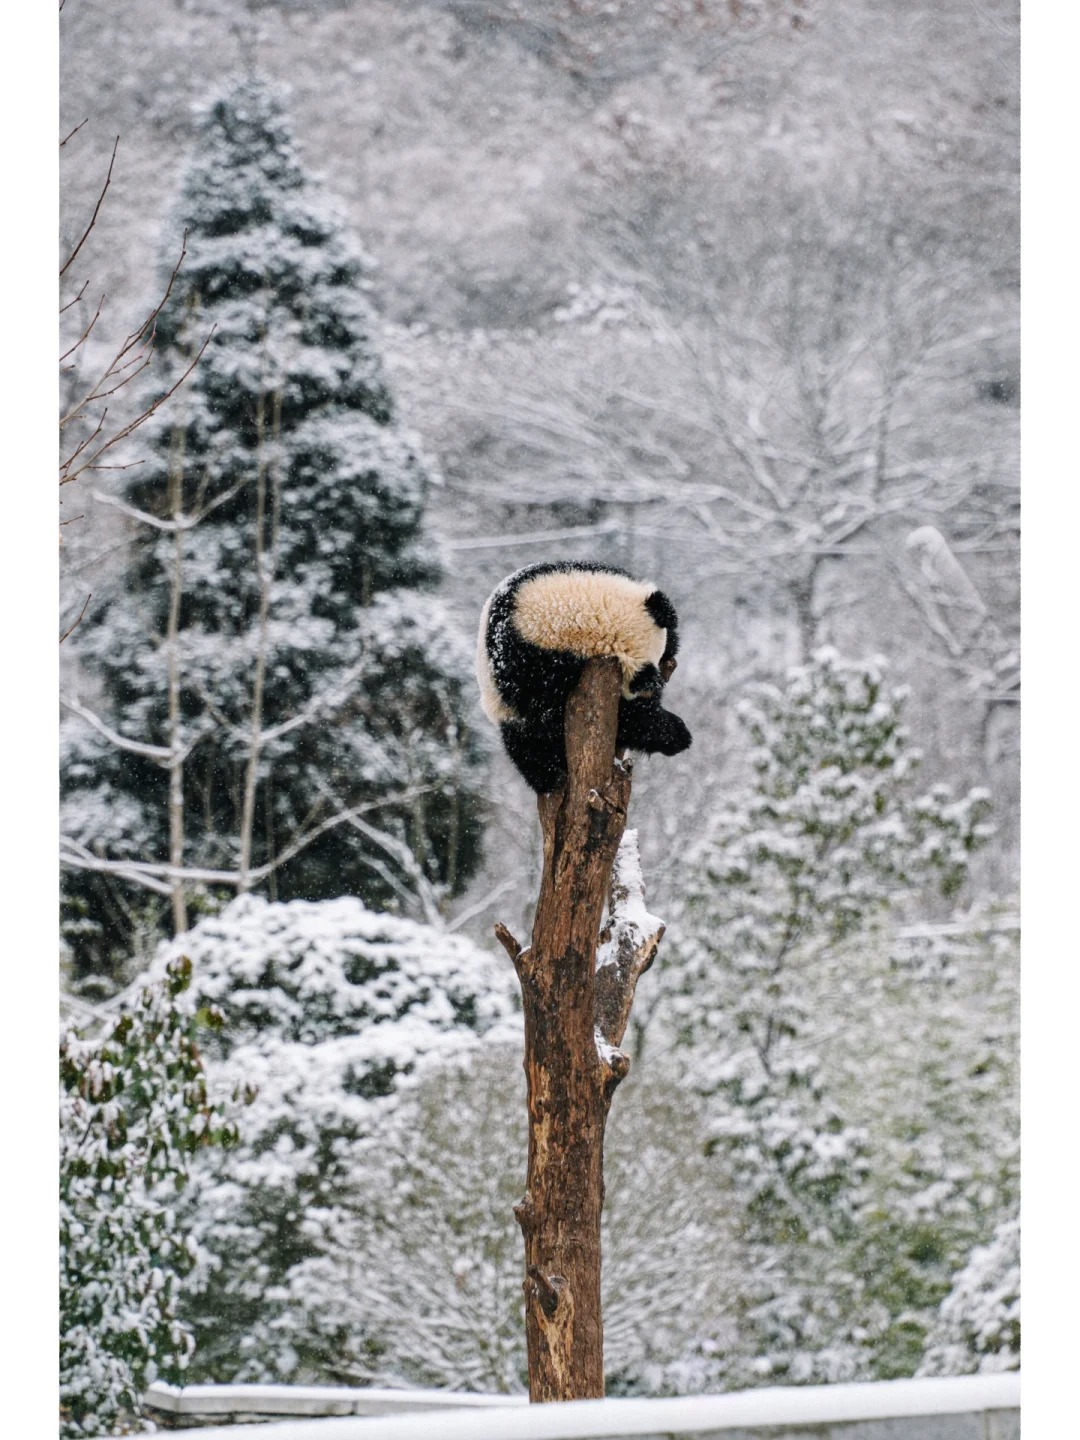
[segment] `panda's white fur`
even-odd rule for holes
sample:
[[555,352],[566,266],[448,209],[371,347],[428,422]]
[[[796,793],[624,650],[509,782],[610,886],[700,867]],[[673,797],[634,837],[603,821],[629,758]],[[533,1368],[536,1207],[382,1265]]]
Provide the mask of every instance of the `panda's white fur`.
[[624,677],[623,694],[630,698],[629,683],[646,664],[658,665],[663,655],[668,633],[649,616],[644,603],[657,586],[613,573],[570,571],[542,574],[524,582],[518,589],[514,624],[522,637],[546,650],[565,650],[584,657],[615,656],[622,665]]
[[[528,578],[516,588],[513,626],[521,638],[547,651],[566,651],[584,658],[612,656],[620,660],[623,672],[623,695],[629,700],[631,679],[647,664],[659,665],[667,642],[667,630],[658,626],[643,606],[657,586],[612,572],[561,570]],[[481,616],[477,646],[476,667],[484,713],[496,724],[519,718],[499,693],[492,670],[487,641],[490,610],[497,591],[485,603]]]
[[623,697],[620,707],[620,745],[653,753],[675,754],[691,743],[684,723],[659,705],[663,682],[658,668],[664,658],[673,658],[677,647],[676,616],[669,600],[652,584],[604,567],[569,562],[526,567],[506,578],[487,600],[481,614],[476,656],[481,705],[488,718],[499,726],[509,755],[534,790],[552,789],[565,765],[562,708],[585,660],[614,655],[623,667]]

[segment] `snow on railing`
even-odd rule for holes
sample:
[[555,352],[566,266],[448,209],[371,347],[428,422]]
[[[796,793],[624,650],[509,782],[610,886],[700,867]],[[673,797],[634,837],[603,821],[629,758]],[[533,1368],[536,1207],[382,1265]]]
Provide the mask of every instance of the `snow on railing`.
[[[154,1410],[176,1416],[249,1415],[280,1415],[317,1417],[340,1416],[382,1416],[400,1413],[463,1408],[477,1409],[528,1404],[528,1396],[448,1392],[434,1389],[400,1389],[319,1385],[305,1386],[277,1384],[210,1384],[179,1387],[156,1381],[147,1388],[143,1402]],[[204,1428],[197,1433],[208,1434]]]
[[[805,1387],[768,1388],[728,1394],[666,1399],[606,1399],[528,1406],[521,1396],[451,1395],[434,1391],[351,1390],[337,1387],[204,1386],[171,1393],[182,1401],[196,1392],[232,1400],[231,1413],[239,1414],[240,1399],[276,1396],[281,1403],[290,1391],[310,1405],[321,1394],[329,1404],[353,1405],[351,1413],[323,1410],[336,1418],[276,1420],[244,1431],[266,1440],[430,1440],[437,1428],[438,1440],[629,1440],[633,1437],[714,1436],[726,1431],[767,1432],[771,1440],[782,1440],[786,1428],[913,1420],[907,1440],[926,1440],[936,1432],[927,1426],[931,1418],[1019,1411],[1020,1374],[1010,1372],[1001,1374]],[[232,1425],[171,1432],[195,1440],[237,1440]],[[425,1413],[387,1414],[389,1397],[395,1397],[394,1408],[421,1410]],[[195,1410],[186,1406],[172,1413],[222,1413],[227,1407]],[[146,1398],[154,1404],[168,1387],[154,1386]],[[270,1413],[245,1403],[244,1413]],[[888,1433],[900,1437],[904,1432],[894,1425]],[[1011,1429],[985,1433],[1020,1434]]]

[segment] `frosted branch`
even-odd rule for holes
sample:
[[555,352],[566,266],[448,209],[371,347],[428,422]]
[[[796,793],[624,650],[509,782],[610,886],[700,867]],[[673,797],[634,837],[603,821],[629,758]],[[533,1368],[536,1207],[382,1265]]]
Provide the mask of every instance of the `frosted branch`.
[[82,718],[99,734],[117,748],[126,752],[142,756],[166,765],[180,757],[170,747],[154,745],[125,736],[111,727],[97,715],[74,697],[61,695],[60,702],[63,707]]
[[116,509],[128,517],[163,532],[170,533],[184,532],[193,529],[212,512],[232,499],[250,482],[245,480],[221,493],[196,513],[181,513],[173,519],[165,519],[142,510],[117,497],[108,495],[100,491],[93,491],[93,498],[99,503]]
[[[612,872],[607,920],[600,934],[597,951],[595,1003],[597,1048],[603,1060],[607,1051],[621,1057],[618,1047],[624,1036],[638,980],[652,964],[666,925],[647,911],[636,830],[628,830],[623,833]],[[618,1075],[621,1064],[612,1067]]]
[[[239,871],[173,865],[168,863],[117,860],[97,855],[86,846],[69,836],[61,836],[60,863],[65,867],[112,875],[165,895],[172,895],[172,882],[184,881],[238,888],[241,878]],[[344,824],[356,825],[362,815],[390,805],[401,804],[417,792],[406,792],[334,814],[299,837],[270,861],[251,869],[247,877],[248,884],[253,885],[267,879],[281,866],[327,832]],[[372,826],[365,826],[366,833],[398,843]]]

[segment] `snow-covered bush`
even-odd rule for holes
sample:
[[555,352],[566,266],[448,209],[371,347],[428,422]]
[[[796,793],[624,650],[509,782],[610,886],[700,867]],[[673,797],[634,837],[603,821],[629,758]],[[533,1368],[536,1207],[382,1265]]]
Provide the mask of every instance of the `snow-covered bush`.
[[234,1138],[235,1133],[209,1101],[195,1031],[221,1019],[211,1008],[197,1014],[190,990],[191,962],[179,955],[169,961],[160,980],[146,986],[100,1039],[81,1039],[69,1029],[60,1045],[60,1352],[61,1435],[72,1437],[107,1433],[139,1416],[142,1386],[159,1375],[176,1380],[184,1373],[194,1344],[190,1330],[179,1318],[180,1281],[191,1271],[195,1246],[178,1219],[178,1192],[185,1186],[195,1150]]
[[[326,1354],[339,1356],[341,1378],[470,1390],[523,1391],[527,1381],[522,1299],[523,1244],[512,1206],[523,1196],[528,1142],[520,1034],[433,1068],[378,1125],[339,1207],[319,1213],[323,1254],[298,1266],[291,1277],[292,1304],[323,1334]],[[650,1393],[665,1383],[665,1369],[684,1353],[703,1324],[721,1326],[736,1288],[728,1256],[732,1225],[703,1147],[700,1103],[680,1093],[678,1072],[660,1061],[622,1089],[605,1144],[603,1307],[608,1388],[611,1393]]]
[[939,1323],[930,1335],[920,1375],[949,1375],[975,1372],[987,1373],[1020,1368],[1020,1220],[1014,1217],[998,1225],[989,1244],[974,1248],[965,1267],[955,1276],[951,1291],[941,1305]]
[[[196,1002],[219,1009],[225,1022],[206,1052],[209,1083],[225,1093],[239,1092],[251,1102],[237,1113],[240,1143],[226,1154],[207,1155],[197,1170],[188,1200],[200,1249],[199,1293],[184,1303],[198,1343],[191,1373],[207,1380],[363,1379],[366,1347],[375,1344],[382,1311],[366,1301],[364,1283],[350,1290],[353,1256],[339,1239],[351,1192],[387,1145],[401,1101],[433,1062],[479,1049],[482,1037],[516,1021],[513,973],[467,940],[403,918],[371,912],[357,899],[276,904],[248,895],[161,950],[158,968],[181,950],[193,960]],[[416,1139],[408,1129],[397,1135],[401,1145]]]
[[[872,1130],[872,1163],[849,1264],[867,1277],[867,1326],[874,1378],[889,1379],[916,1374],[939,1319],[939,1307],[973,1249],[985,1243],[997,1225],[1016,1213],[1019,1195],[1019,949],[1014,917],[980,908],[940,926],[918,925],[861,937],[830,964],[829,993],[839,996],[843,1019],[834,1025],[836,1038],[827,1056],[830,1088],[842,1106]],[[931,964],[926,964],[927,930],[934,932]],[[920,945],[912,968],[912,928]]]

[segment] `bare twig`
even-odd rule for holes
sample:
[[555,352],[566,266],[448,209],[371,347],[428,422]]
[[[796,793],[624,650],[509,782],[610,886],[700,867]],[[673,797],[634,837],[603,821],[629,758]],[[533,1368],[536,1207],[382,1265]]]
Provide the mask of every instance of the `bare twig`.
[[[107,406],[95,417],[87,415],[91,408],[101,404],[129,386],[152,362],[157,322],[172,293],[177,276],[187,254],[187,235],[185,231],[179,256],[170,274],[162,296],[140,325],[127,336],[97,377],[61,417],[59,427],[62,434],[71,424],[85,417],[92,420],[92,428],[63,458],[60,465],[60,485],[69,484],[88,471],[131,468],[127,465],[103,465],[103,457],[144,423],[185,383],[200,360],[215,331],[212,327],[187,366],[166,391],[144,407],[129,421],[110,433],[106,431]],[[102,312],[104,301],[102,297],[93,316],[78,338],[61,356],[61,366],[69,370],[75,367],[67,363],[87,342]],[[104,188],[87,232],[93,227],[104,193]],[[85,284],[76,299],[85,294]],[[69,302],[60,313],[75,303]]]
[[[88,593],[81,610],[75,621],[63,632],[59,638],[59,644],[63,644],[64,642],[81,622],[85,615],[89,602],[92,597],[92,593]],[[83,518],[81,517],[72,517],[75,518]]]
[[[62,266],[59,273],[62,278],[76,258],[93,229],[96,222],[103,202],[110,185],[120,136],[116,135],[106,177],[100,192],[90,220],[82,236],[69,256]],[[70,133],[61,144],[66,143],[66,139],[70,139]]]
[[[88,121],[88,117],[84,117],[84,119],[78,124],[65,136],[60,140],[60,148],[63,148],[74,135],[77,134]],[[62,2],[60,8],[61,12],[64,6]]]

